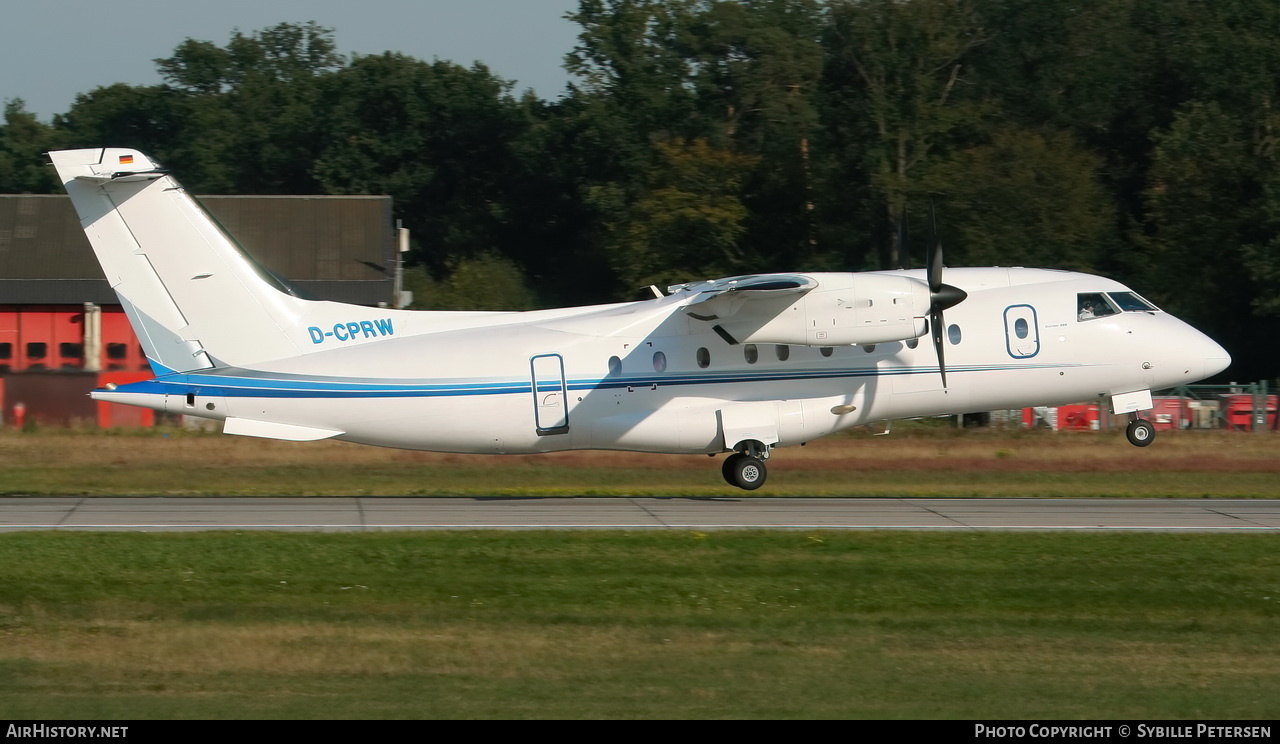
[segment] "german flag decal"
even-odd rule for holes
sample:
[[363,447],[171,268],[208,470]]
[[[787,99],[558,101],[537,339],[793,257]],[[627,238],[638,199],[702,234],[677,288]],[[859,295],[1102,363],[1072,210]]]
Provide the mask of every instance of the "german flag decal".
[[119,165],[127,165],[132,164],[134,159],[132,155],[123,155],[119,157]]

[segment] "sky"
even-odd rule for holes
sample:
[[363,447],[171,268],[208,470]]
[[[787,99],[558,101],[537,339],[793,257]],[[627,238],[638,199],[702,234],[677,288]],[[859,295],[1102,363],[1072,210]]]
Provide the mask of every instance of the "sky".
[[558,99],[570,79],[561,64],[574,45],[579,28],[563,16],[578,7],[578,0],[0,0],[0,100],[23,99],[27,110],[48,123],[54,114],[68,111],[77,94],[110,84],[151,85],[161,83],[153,59],[171,56],[176,46],[188,37],[225,46],[235,28],[246,34],[282,23],[315,22],[332,30],[340,53],[376,54],[394,50],[425,61],[440,59],[467,66],[480,60],[497,76],[515,82],[515,94],[532,87],[542,99]]

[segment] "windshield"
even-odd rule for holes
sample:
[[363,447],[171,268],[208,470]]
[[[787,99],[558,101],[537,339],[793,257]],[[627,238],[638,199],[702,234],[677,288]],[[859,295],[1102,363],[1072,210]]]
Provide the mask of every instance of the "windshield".
[[1079,322],[1108,316],[1124,312],[1155,312],[1157,308],[1133,292],[1093,292],[1091,293],[1078,293],[1077,298],[1077,315]]
[[1134,293],[1132,292],[1112,292],[1107,295],[1123,312],[1151,312],[1157,309],[1153,305]]
[[1078,294],[1077,308],[1078,318],[1081,321],[1093,319],[1115,314],[1119,312],[1106,298],[1104,294],[1100,292],[1094,293],[1082,293]]

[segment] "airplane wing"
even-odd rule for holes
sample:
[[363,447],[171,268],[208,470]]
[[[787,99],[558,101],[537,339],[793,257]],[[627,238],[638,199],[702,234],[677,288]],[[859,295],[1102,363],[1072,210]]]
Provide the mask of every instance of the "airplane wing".
[[915,338],[923,334],[930,305],[929,286],[922,280],[902,274],[767,274],[740,276],[668,287],[672,295],[687,294],[683,311],[694,320],[712,324],[711,329],[730,343],[766,343],[813,346],[868,344]]
[[707,281],[675,285],[668,287],[669,294],[688,293],[692,296],[685,307],[711,303],[697,311],[690,310],[687,314],[698,320],[708,321],[728,318],[738,312],[750,300],[771,300],[790,297],[792,301],[818,286],[818,282],[810,276],[795,274],[764,274],[733,277]]

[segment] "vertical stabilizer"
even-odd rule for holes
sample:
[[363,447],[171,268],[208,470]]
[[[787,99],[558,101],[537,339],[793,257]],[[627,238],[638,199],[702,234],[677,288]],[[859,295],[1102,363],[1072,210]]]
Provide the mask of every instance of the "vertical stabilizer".
[[96,148],[49,153],[109,282],[119,297],[156,373],[190,371],[214,366],[214,361],[238,366],[296,355],[302,351],[290,331],[301,325],[307,302],[278,290],[178,183],[142,153],[130,149]]

